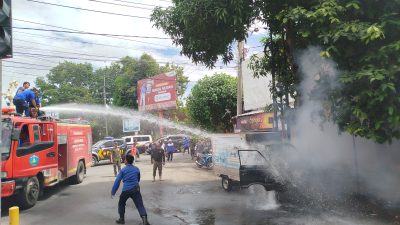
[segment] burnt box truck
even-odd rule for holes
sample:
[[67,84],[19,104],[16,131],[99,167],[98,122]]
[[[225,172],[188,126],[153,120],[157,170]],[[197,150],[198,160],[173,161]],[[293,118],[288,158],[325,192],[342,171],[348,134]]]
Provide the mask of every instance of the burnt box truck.
[[[262,185],[268,191],[285,191],[285,185],[283,181],[278,181],[277,176],[274,176],[272,172],[273,169],[266,157],[262,154],[262,150],[253,149],[250,145],[247,144],[245,134],[225,134],[223,135],[215,135],[211,138],[213,153],[214,169],[214,173],[221,178],[222,188],[226,191],[231,191],[233,187],[247,188],[254,184]],[[269,143],[265,143],[266,147],[268,147]]]
[[43,193],[45,187],[53,186],[61,181],[68,179],[73,183],[77,184],[82,182],[87,169],[91,164],[91,156],[92,134],[91,127],[83,121],[75,121],[71,120],[57,121],[51,118],[36,119],[9,115],[3,115],[1,118],[1,127],[2,131],[0,143],[1,157],[1,198],[8,197],[18,202],[21,208],[29,208],[35,205],[38,199],[39,195]]

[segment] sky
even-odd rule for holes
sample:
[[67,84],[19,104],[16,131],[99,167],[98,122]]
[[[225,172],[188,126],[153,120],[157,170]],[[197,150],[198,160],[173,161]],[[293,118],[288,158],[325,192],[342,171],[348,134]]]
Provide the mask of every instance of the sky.
[[[236,59],[226,66],[220,61],[212,71],[201,65],[195,65],[185,56],[180,55],[181,46],[174,46],[168,36],[164,34],[162,30],[155,28],[148,18],[137,18],[141,17],[149,17],[154,6],[169,7],[173,3],[167,0],[54,0],[12,0],[13,16],[13,58],[3,60],[2,90],[3,94],[7,90],[9,82],[16,80],[20,85],[25,81],[29,81],[33,87],[36,77],[46,76],[51,68],[66,60],[78,63],[90,62],[97,69],[108,65],[125,56],[138,57],[144,53],[151,54],[160,64],[171,63],[183,66],[185,75],[189,77],[190,82],[185,96],[189,94],[196,81],[207,75],[211,75],[217,72],[224,72],[233,76],[237,75]],[[125,37],[121,38],[76,34],[51,32],[47,31],[34,30],[30,29],[67,30],[62,28],[96,33],[119,34],[133,36],[154,36],[167,39],[148,39]],[[245,45],[249,52],[246,57],[263,50],[259,41],[265,34],[262,24],[253,25],[261,28],[259,32],[249,33],[249,37]],[[45,4],[41,2],[99,11],[111,12],[115,14],[106,14]]]

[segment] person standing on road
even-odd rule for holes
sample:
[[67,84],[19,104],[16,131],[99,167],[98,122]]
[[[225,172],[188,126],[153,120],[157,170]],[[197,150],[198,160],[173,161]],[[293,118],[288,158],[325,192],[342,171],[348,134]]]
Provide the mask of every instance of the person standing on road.
[[133,145],[135,146],[137,150],[136,153],[135,158],[136,156],[138,160],[140,157],[140,152],[139,147],[140,147],[137,141],[137,139],[134,139]]
[[183,142],[183,148],[184,150],[183,152],[185,155],[186,149],[189,155],[190,153],[190,139],[186,137],[184,137]]
[[135,139],[132,145],[131,150],[131,154],[134,158],[134,164],[136,161],[137,153],[138,151],[136,145],[137,147],[137,143],[136,139]]
[[118,145],[115,141],[111,154],[111,162],[113,163],[114,175],[115,176],[117,176],[117,167],[118,169],[118,174],[121,170],[121,155],[119,147],[118,149]]
[[169,139],[167,145],[166,143],[167,159],[168,161],[172,161],[173,159],[173,154],[175,151],[175,147],[171,139]]
[[143,225],[150,225],[147,218],[147,213],[143,203],[142,197],[139,184],[140,180],[140,169],[133,165],[134,157],[131,155],[127,155],[125,159],[125,166],[118,174],[116,178],[113,186],[111,192],[112,197],[114,197],[119,187],[121,180],[123,181],[123,188],[119,200],[118,207],[119,219],[115,221],[118,224],[125,224],[125,216],[124,218],[125,213],[126,201],[130,198],[132,199],[136,207],[143,222]]
[[157,168],[158,169],[159,177],[160,182],[162,179],[162,166],[165,165],[165,152],[162,148],[160,143],[157,143],[155,148],[151,151],[151,164],[153,164],[153,182],[155,182],[156,172]]

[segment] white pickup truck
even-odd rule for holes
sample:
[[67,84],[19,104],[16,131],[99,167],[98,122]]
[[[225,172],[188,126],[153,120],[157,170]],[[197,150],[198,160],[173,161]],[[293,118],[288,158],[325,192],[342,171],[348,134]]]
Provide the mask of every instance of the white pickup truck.
[[[246,143],[245,136],[244,134],[226,134],[222,135],[215,135],[211,138],[213,153],[214,169],[214,173],[218,176],[222,178],[222,188],[227,191],[231,191],[233,186],[238,186],[241,188],[247,188],[252,185],[257,184],[264,186],[267,191],[275,190],[277,191],[281,191],[285,190],[283,182],[277,181],[277,177],[273,175],[273,169],[267,159],[262,153],[261,149],[259,150],[255,149]],[[265,143],[266,145],[274,143]]]

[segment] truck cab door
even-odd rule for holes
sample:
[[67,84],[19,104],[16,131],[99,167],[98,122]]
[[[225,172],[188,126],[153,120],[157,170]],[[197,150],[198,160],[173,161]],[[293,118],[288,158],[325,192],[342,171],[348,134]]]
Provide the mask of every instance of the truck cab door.
[[[44,131],[42,124],[20,124],[21,131],[18,146],[15,153],[15,157],[13,159],[14,168],[13,175],[15,177],[25,177],[32,176],[36,175],[40,171],[52,168],[57,167],[58,158],[57,155],[57,150],[53,139],[54,135],[52,134],[46,138],[48,130]],[[48,126],[54,126],[52,123]]]
[[260,184],[264,186],[268,183],[270,177],[268,174],[268,163],[266,159],[259,151],[255,150],[238,150],[240,165],[239,169],[240,181],[240,185],[243,187],[248,187],[253,184]]

